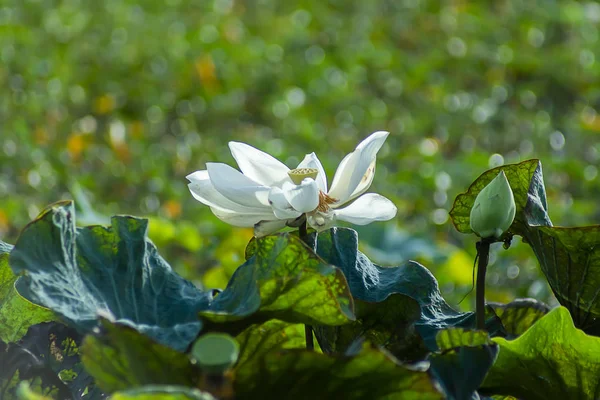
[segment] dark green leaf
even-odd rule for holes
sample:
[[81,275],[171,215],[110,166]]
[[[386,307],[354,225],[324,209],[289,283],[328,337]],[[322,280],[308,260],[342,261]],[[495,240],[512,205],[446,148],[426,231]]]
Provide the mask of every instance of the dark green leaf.
[[0,340],[7,342],[14,342],[20,339],[27,331],[30,326],[44,322],[52,321],[56,318],[53,312],[28,301],[20,295],[15,288],[15,283],[17,279],[8,264],[9,253],[2,253],[0,256]]
[[109,393],[153,384],[196,386],[201,378],[200,370],[192,364],[188,356],[171,348],[156,342],[131,327],[111,323],[106,320],[102,320],[101,334],[97,336],[87,335],[82,346],[82,359],[86,369],[96,380],[98,386]]
[[17,283],[18,292],[34,303],[42,305],[61,315],[68,322],[82,331],[89,332],[97,325],[97,314],[102,312],[151,336],[160,342],[178,349],[185,349],[202,328],[197,316],[198,311],[207,307],[212,297],[212,292],[202,292],[174,272],[158,253],[156,248],[147,237],[147,220],[130,217],[112,217],[112,227],[95,226],[76,229],[74,211],[72,202],[64,202],[54,205],[24,229],[10,255],[10,265],[16,273],[27,273]]
[[111,400],[217,400],[210,394],[196,389],[178,386],[160,385],[149,385],[138,388],[114,393],[111,397]]
[[[346,228],[333,228],[319,234],[315,245],[317,254],[328,262],[339,267],[346,277],[353,297],[358,300],[371,303],[379,303],[384,301],[394,294],[400,294],[415,299],[421,309],[421,314],[415,326],[428,348],[433,351],[437,349],[435,338],[437,332],[449,327],[455,326],[468,328],[474,326],[474,313],[461,313],[451,308],[442,297],[435,277],[424,267],[416,262],[410,261],[400,266],[394,267],[381,267],[372,263],[365,255],[358,250],[358,236],[354,230]],[[493,331],[498,329],[496,321],[489,319],[488,330]],[[402,320],[393,323],[403,324]]]
[[532,248],[538,259],[540,266],[550,285],[558,301],[570,311],[577,326],[591,334],[600,335],[600,226],[594,226],[570,228],[542,226],[538,227],[528,227],[524,230],[515,232],[524,237],[527,242]]
[[562,306],[548,313],[517,339],[510,341],[500,338],[493,339],[500,347],[498,359],[490,371],[482,386],[488,393],[510,395],[530,400],[565,399],[587,399],[591,400],[600,398],[600,338],[587,335],[575,327],[567,309]]
[[431,369],[431,374],[439,381],[449,400],[463,400],[478,399],[476,392],[498,355],[498,346],[490,341],[488,333],[483,331],[471,331],[455,328],[438,332],[437,339],[438,347],[442,350],[442,354],[431,354],[429,358]]
[[248,323],[275,318],[291,322],[300,322],[310,324],[339,325],[346,323],[354,319],[352,298],[344,274],[337,268],[326,263],[318,257],[297,237],[288,233],[281,233],[256,240],[255,254],[244,264],[237,269],[226,289],[215,298],[208,310],[201,313],[204,318],[218,323],[241,320],[252,316]]
[[[387,354],[372,348],[365,348],[355,356],[329,355],[303,350],[289,350],[281,352],[257,352],[257,356],[247,360],[244,367],[237,371],[234,385],[237,399],[284,399],[289,400],[319,398],[352,400],[353,399],[387,399],[441,399],[442,395],[436,389],[428,374],[421,370],[396,364]],[[260,345],[260,340],[250,340]],[[246,353],[252,353],[253,349],[247,349]]]
[[491,307],[502,322],[507,334],[506,339],[512,339],[517,337],[522,334],[541,318],[549,312],[550,308],[542,302],[532,299],[517,299],[507,304],[493,303],[488,303],[488,306]]
[[21,381],[27,381],[36,392],[58,399],[80,398],[93,400],[104,398],[103,394],[96,389],[92,379],[83,369],[79,356],[79,345],[81,337],[75,330],[57,322],[51,322],[31,326],[24,337],[17,343],[4,344],[0,341],[0,363],[3,367],[0,371],[0,398],[8,399],[15,398],[16,385]]
[[[236,389],[243,392],[242,398],[251,398],[252,394],[264,389],[266,393],[272,393],[269,398],[276,398],[277,394],[286,393],[286,398],[346,398],[360,398],[367,386],[372,385],[372,395],[367,398],[382,398],[438,398],[439,394],[431,390],[431,384],[422,372],[412,371],[401,366],[396,365],[382,353],[373,349],[358,349],[355,357],[337,355],[332,357],[319,354],[312,356],[306,352],[288,352],[284,350],[304,348],[305,342],[303,325],[286,323],[281,321],[272,320],[260,325],[253,325],[237,337],[241,347],[240,359],[235,371],[237,376]],[[307,379],[306,385],[293,383],[293,374],[288,377],[283,376],[285,371],[278,372],[275,368],[290,368],[289,374],[298,373],[297,379]],[[282,382],[273,381],[268,377],[257,377],[260,368],[266,368],[261,374],[272,374]],[[322,379],[325,386],[321,389],[330,391],[320,392],[318,387],[307,387]],[[293,385],[293,396],[286,391],[281,392],[288,383]],[[382,389],[376,386],[387,377],[391,379]],[[294,373],[295,359],[304,364]],[[353,376],[358,380],[364,379],[363,382],[343,382]],[[411,381],[415,385],[413,393],[409,390],[403,391],[399,388],[411,388]],[[385,397],[382,393],[390,391],[390,397]],[[384,375],[374,378],[378,371]],[[310,359],[314,364],[311,371]],[[275,364],[268,364],[271,358]],[[268,381],[268,386],[260,386]],[[399,377],[403,381],[395,382]],[[416,394],[422,391],[422,397]],[[350,388],[345,385],[356,385]],[[362,371],[364,375],[356,375]],[[327,366],[333,366],[328,371]],[[331,382],[325,383],[331,377]],[[375,379],[371,384],[370,379]],[[324,373],[328,375],[318,376]]]
[[365,340],[376,345],[383,346],[400,360],[407,362],[422,360],[428,351],[421,338],[416,331],[414,324],[420,319],[421,310],[416,300],[401,294],[393,294],[381,302],[375,303],[355,300],[355,304],[357,320],[349,324],[335,327],[325,326],[315,326],[314,328],[321,347],[326,353],[344,353],[352,345],[358,341]]

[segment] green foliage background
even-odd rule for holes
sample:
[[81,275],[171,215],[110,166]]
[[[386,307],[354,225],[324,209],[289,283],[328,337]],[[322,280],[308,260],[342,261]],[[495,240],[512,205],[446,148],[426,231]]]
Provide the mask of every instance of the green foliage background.
[[[600,117],[596,113],[600,101],[598,27],[600,5],[590,2],[522,1],[309,1],[281,2],[273,0],[155,1],[6,0],[0,4],[0,239],[13,244],[20,229],[48,203],[75,197],[81,223],[108,223],[107,216],[118,213],[151,217],[150,235],[178,271],[198,281],[203,272],[208,286],[222,285],[232,268],[240,264],[251,232],[242,229],[235,235],[189,195],[184,177],[212,160],[234,164],[227,147],[228,140],[246,141],[294,166],[307,153],[317,151],[331,180],[340,159],[372,131],[384,129],[392,133],[378,157],[378,169],[372,189],[395,201],[400,211],[394,223],[374,225],[360,231],[363,250],[374,259],[396,264],[409,257],[424,262],[435,274],[447,299],[454,305],[469,290],[475,238],[457,233],[446,218],[454,197],[488,167],[533,158],[542,159],[552,218],[557,225],[585,225],[599,221],[597,208]],[[509,259],[500,247],[493,249],[488,282],[488,300],[507,301],[523,295],[553,301],[530,249],[516,243]],[[384,247],[392,242],[396,251],[392,254]]]

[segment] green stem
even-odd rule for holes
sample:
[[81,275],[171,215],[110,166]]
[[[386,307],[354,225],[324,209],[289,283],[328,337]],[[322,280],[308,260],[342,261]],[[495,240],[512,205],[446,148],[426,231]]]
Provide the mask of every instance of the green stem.
[[[309,350],[314,350],[313,329],[311,325],[305,325],[305,329],[306,347]],[[306,243],[308,243],[308,238],[307,225],[306,218],[299,227],[299,235],[300,239]]]
[[306,243],[307,243],[308,236],[307,229],[307,223],[305,218],[304,220],[300,226],[299,227],[299,235],[300,239]]
[[476,327],[480,330],[485,330],[485,279],[486,271],[489,260],[490,243],[487,239],[483,239],[476,244],[479,260],[477,270],[476,293]]
[[307,350],[314,350],[314,348],[313,329],[311,325],[305,325],[305,330],[306,346]]

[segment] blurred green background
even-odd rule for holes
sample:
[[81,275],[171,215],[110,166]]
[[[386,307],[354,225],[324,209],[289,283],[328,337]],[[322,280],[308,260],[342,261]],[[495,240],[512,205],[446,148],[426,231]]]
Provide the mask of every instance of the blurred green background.
[[[0,239],[14,243],[20,229],[50,202],[75,197],[81,224],[106,223],[112,214],[132,214],[151,218],[150,234],[167,260],[186,277],[211,285],[220,286],[243,257],[243,248],[253,233],[223,225],[188,193],[185,176],[215,160],[235,165],[226,143],[231,140],[250,143],[294,167],[306,153],[317,151],[331,180],[340,159],[375,129],[392,132],[378,158],[378,170],[371,190],[391,198],[400,209],[396,221],[360,228],[363,250],[383,264],[396,264],[407,258],[418,259],[434,272],[448,300],[454,304],[470,289],[475,237],[458,234],[446,217],[455,197],[487,168],[530,158],[542,159],[552,219],[558,225],[584,225],[599,222],[598,195],[600,72],[598,65],[600,8],[598,3],[542,0],[506,1],[345,0],[280,2],[275,0],[156,1],[4,0],[0,4]],[[549,302],[553,300],[530,249],[516,240],[509,252],[495,246],[488,278],[488,299],[502,301],[530,295]],[[460,306],[470,308],[470,298]]]

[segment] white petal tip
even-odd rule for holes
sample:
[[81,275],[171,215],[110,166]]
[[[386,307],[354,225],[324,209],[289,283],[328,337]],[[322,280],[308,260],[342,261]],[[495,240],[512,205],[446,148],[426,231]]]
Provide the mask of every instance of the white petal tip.
[[228,144],[228,146],[232,151],[236,149],[237,148],[241,147],[250,146],[246,144],[241,142],[231,141]]
[[377,131],[368,136],[367,139],[375,140],[374,139],[385,141],[389,135],[391,133],[388,131]]
[[387,136],[391,133],[388,131],[377,131],[372,134],[373,135],[383,136]]
[[197,179],[202,175],[208,171],[204,170],[201,170],[203,171],[196,171],[187,175],[185,178],[189,181],[192,182],[196,179]]

